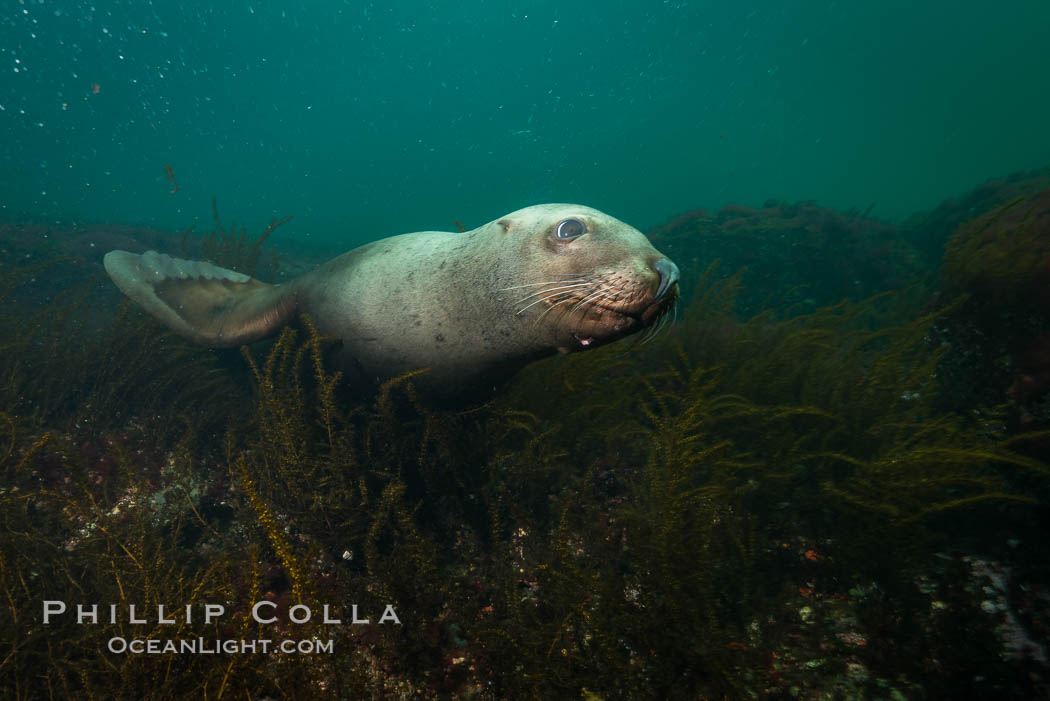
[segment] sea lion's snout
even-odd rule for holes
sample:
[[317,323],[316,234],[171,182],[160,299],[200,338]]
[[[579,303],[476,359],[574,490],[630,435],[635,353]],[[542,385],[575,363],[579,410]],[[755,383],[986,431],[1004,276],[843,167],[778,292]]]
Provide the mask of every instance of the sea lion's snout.
[[655,254],[648,267],[655,273],[655,279],[648,283],[656,287],[649,286],[641,298],[642,307],[637,314],[637,318],[641,321],[641,327],[649,329],[663,321],[676,304],[679,292],[678,284],[680,277],[680,272],[678,266],[668,258],[660,254]]
[[680,275],[678,266],[666,257],[661,257],[652,264],[652,268],[656,271],[660,279],[659,285],[654,295],[656,301],[660,301],[678,283]]

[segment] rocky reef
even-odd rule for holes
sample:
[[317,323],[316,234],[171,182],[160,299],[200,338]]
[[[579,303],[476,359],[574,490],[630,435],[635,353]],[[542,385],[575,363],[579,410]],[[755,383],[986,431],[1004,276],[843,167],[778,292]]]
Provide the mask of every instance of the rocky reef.
[[945,298],[965,294],[968,298],[946,321],[942,334],[948,337],[963,337],[966,341],[959,348],[966,355],[956,363],[961,375],[968,368],[970,377],[960,377],[958,381],[988,388],[987,400],[1013,400],[1018,406],[1018,420],[1028,423],[1050,420],[1050,304],[1050,187],[1027,196],[1020,196],[960,226],[949,239],[945,254],[941,295]]
[[769,200],[760,208],[731,204],[712,214],[700,209],[686,213],[646,232],[659,249],[674,257],[683,271],[683,281],[697,281],[709,265],[717,259],[726,275],[746,268],[737,305],[741,314],[753,314],[766,309],[781,309],[804,313],[845,298],[863,299],[888,290],[900,290],[923,279],[917,252],[900,227],[870,217],[870,211],[838,212],[811,201],[789,204]]

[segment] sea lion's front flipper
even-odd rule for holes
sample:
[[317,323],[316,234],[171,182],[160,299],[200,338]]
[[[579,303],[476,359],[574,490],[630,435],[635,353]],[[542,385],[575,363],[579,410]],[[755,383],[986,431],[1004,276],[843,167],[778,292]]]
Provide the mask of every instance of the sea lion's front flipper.
[[104,256],[104,265],[111,278],[125,294],[174,331],[192,341],[210,347],[233,347],[252,342],[273,334],[292,319],[296,312],[296,293],[292,286],[275,286],[260,282],[246,275],[205,262],[179,259],[152,251],[139,255],[115,249]]

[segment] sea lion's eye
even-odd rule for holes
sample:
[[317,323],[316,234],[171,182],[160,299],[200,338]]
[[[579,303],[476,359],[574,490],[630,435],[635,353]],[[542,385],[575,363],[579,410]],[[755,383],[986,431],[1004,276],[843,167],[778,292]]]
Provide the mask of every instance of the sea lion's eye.
[[561,241],[568,241],[576,238],[584,234],[587,230],[585,224],[579,220],[570,218],[562,221],[556,227],[554,233],[554,239]]

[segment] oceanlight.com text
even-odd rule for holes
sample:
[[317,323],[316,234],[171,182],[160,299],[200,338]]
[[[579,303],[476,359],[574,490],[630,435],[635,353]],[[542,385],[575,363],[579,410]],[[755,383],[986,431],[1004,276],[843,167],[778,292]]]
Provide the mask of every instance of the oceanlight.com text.
[[267,639],[249,640],[202,638],[170,640],[114,637],[107,644],[108,651],[115,654],[267,654],[271,653],[288,654],[332,654],[334,650],[334,640],[307,639],[299,640],[286,639],[277,641]]

